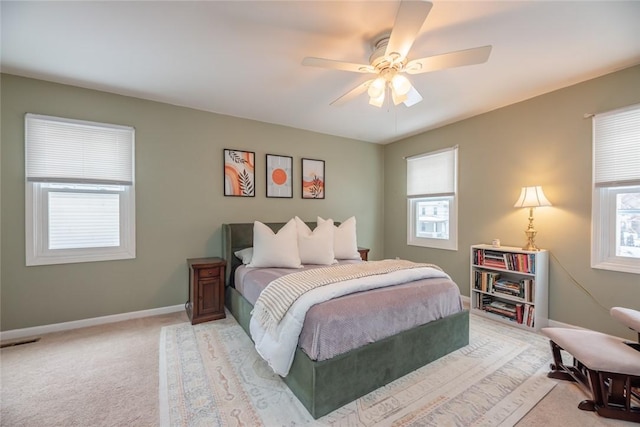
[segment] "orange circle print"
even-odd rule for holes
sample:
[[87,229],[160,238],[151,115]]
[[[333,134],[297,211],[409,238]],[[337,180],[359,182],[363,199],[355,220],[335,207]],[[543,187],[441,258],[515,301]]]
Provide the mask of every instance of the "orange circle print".
[[272,179],[274,183],[278,185],[282,185],[286,182],[287,178],[287,172],[280,168],[278,168],[273,170],[272,175]]

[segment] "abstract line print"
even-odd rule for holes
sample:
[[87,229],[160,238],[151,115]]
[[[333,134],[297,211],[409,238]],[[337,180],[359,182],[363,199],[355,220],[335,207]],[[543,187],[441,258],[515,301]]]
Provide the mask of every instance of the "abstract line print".
[[267,185],[266,192],[267,197],[284,198],[292,198],[292,170],[293,158],[288,156],[283,156],[267,154],[266,157],[266,181]]

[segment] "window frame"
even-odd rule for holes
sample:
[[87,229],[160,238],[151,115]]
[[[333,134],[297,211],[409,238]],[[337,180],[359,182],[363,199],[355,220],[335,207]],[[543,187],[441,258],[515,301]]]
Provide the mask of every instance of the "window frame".
[[[638,129],[640,114],[640,104],[592,115],[592,186],[591,239],[591,268],[636,274],[640,274],[640,258],[620,256],[616,253],[618,239],[617,214],[617,194],[640,192],[640,176],[633,167],[635,160],[640,154],[640,149],[637,149],[637,136],[633,129]],[[600,118],[603,122],[600,128]],[[604,142],[612,145],[603,145]],[[602,156],[599,161],[599,152]]]
[[[448,151],[453,151],[453,168],[452,173],[453,191],[445,193],[419,194],[411,195],[407,194],[407,245],[429,248],[458,251],[458,166],[458,146],[455,146],[406,158],[408,162],[411,158],[415,158],[438,155]],[[449,235],[448,239],[423,237],[417,236],[417,204],[426,200],[432,201],[447,200],[449,203],[449,217],[448,221]]]
[[[407,244],[411,246],[417,246],[431,248],[450,250],[457,250],[457,199],[456,195],[443,195],[439,196],[408,197],[407,204],[408,217],[407,232]],[[425,200],[434,201],[447,200],[449,203],[449,218],[448,222],[449,234],[449,239],[422,237],[417,235],[417,204]]]
[[[41,180],[28,178],[26,170],[27,157],[25,163],[25,266],[32,266],[131,259],[136,258],[135,219],[135,178],[130,183],[98,182],[92,182],[80,179],[49,179]],[[79,248],[49,249],[49,192],[65,192],[73,194],[87,194],[91,193],[108,194],[118,194],[119,214],[119,246],[109,246],[86,248]],[[26,124],[27,118],[32,117],[59,122],[109,128],[114,125],[37,115],[27,114],[25,118],[25,149],[26,149],[28,134]],[[131,176],[135,177],[134,163],[135,143],[135,132],[133,128],[127,127],[131,132]]]
[[625,193],[635,189],[640,192],[640,186],[627,186],[625,187],[594,187],[592,210],[592,233],[591,268],[638,274],[640,274],[640,258],[623,257],[616,255],[617,231],[617,226],[616,222],[617,204],[616,196],[621,193]]

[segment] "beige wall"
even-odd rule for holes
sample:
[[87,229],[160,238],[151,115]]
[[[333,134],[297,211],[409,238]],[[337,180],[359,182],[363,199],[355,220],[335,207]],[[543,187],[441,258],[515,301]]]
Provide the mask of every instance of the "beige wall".
[[[371,258],[382,256],[383,148],[378,145],[148,101],[2,74],[1,89],[1,210],[2,229],[1,260],[1,330],[9,330],[181,304],[187,300],[187,279],[186,258],[221,255],[220,225],[225,222],[284,221],[296,215],[306,220],[315,220],[317,215],[343,220],[352,215],[356,215],[359,244],[371,248]],[[136,149],[137,257],[133,260],[25,267],[24,206],[24,116],[27,112],[135,126],[136,130]],[[256,152],[256,198],[223,197],[222,148],[243,149]],[[266,199],[265,194],[265,153],[288,155],[294,157],[294,199]],[[326,160],[326,200],[301,200],[300,195],[300,157]]]
[[[398,257],[439,264],[451,274],[465,296],[469,294],[469,245],[500,238],[504,245],[522,246],[527,222],[527,211],[512,208],[522,186],[541,185],[554,206],[535,210],[538,245],[551,251],[549,313],[552,320],[631,337],[630,333],[610,320],[606,308],[617,305],[640,309],[640,280],[637,275],[590,269],[589,265],[591,192],[591,121],[583,118],[585,113],[603,111],[640,102],[640,65],[384,146],[361,142],[106,93],[2,74],[1,99],[2,128],[1,163],[1,330],[8,330],[180,304],[187,298],[185,258],[220,255],[220,223],[254,220],[283,221],[296,214],[311,221],[317,215],[331,216],[338,220],[357,215],[359,244],[372,248],[371,258]],[[23,116],[29,112],[136,126],[137,254],[136,260],[30,267],[24,267],[24,193]],[[456,145],[460,147],[459,201],[460,233],[458,252],[406,246],[405,156]],[[256,195],[254,199],[229,198],[222,196],[222,148],[254,150],[257,156]],[[294,156],[294,199],[267,199],[264,195],[264,155],[268,153]],[[327,200],[300,200],[300,157],[326,159]]]
[[[529,211],[513,208],[522,186],[541,185],[553,206],[535,210],[536,241],[539,247],[550,250],[550,276],[549,313],[552,320],[633,338],[632,334],[610,319],[608,309],[613,306],[625,306],[640,310],[640,275],[591,269],[590,262],[591,178],[591,120],[583,118],[585,113],[601,112],[640,102],[640,65],[443,127],[385,146],[385,257],[400,257],[439,264],[452,275],[464,295],[469,295],[469,245],[488,242],[497,237],[507,246],[523,246]],[[406,245],[406,167],[404,157],[458,144],[459,150],[459,251],[434,250]]]

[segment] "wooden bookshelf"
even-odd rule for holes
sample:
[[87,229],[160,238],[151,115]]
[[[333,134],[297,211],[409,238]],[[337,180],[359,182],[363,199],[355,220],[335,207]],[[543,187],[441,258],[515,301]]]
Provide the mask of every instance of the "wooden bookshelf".
[[473,313],[503,322],[520,328],[537,331],[548,324],[548,251],[544,250],[534,251],[528,251],[514,247],[495,247],[491,245],[480,244],[471,246],[470,306]]

